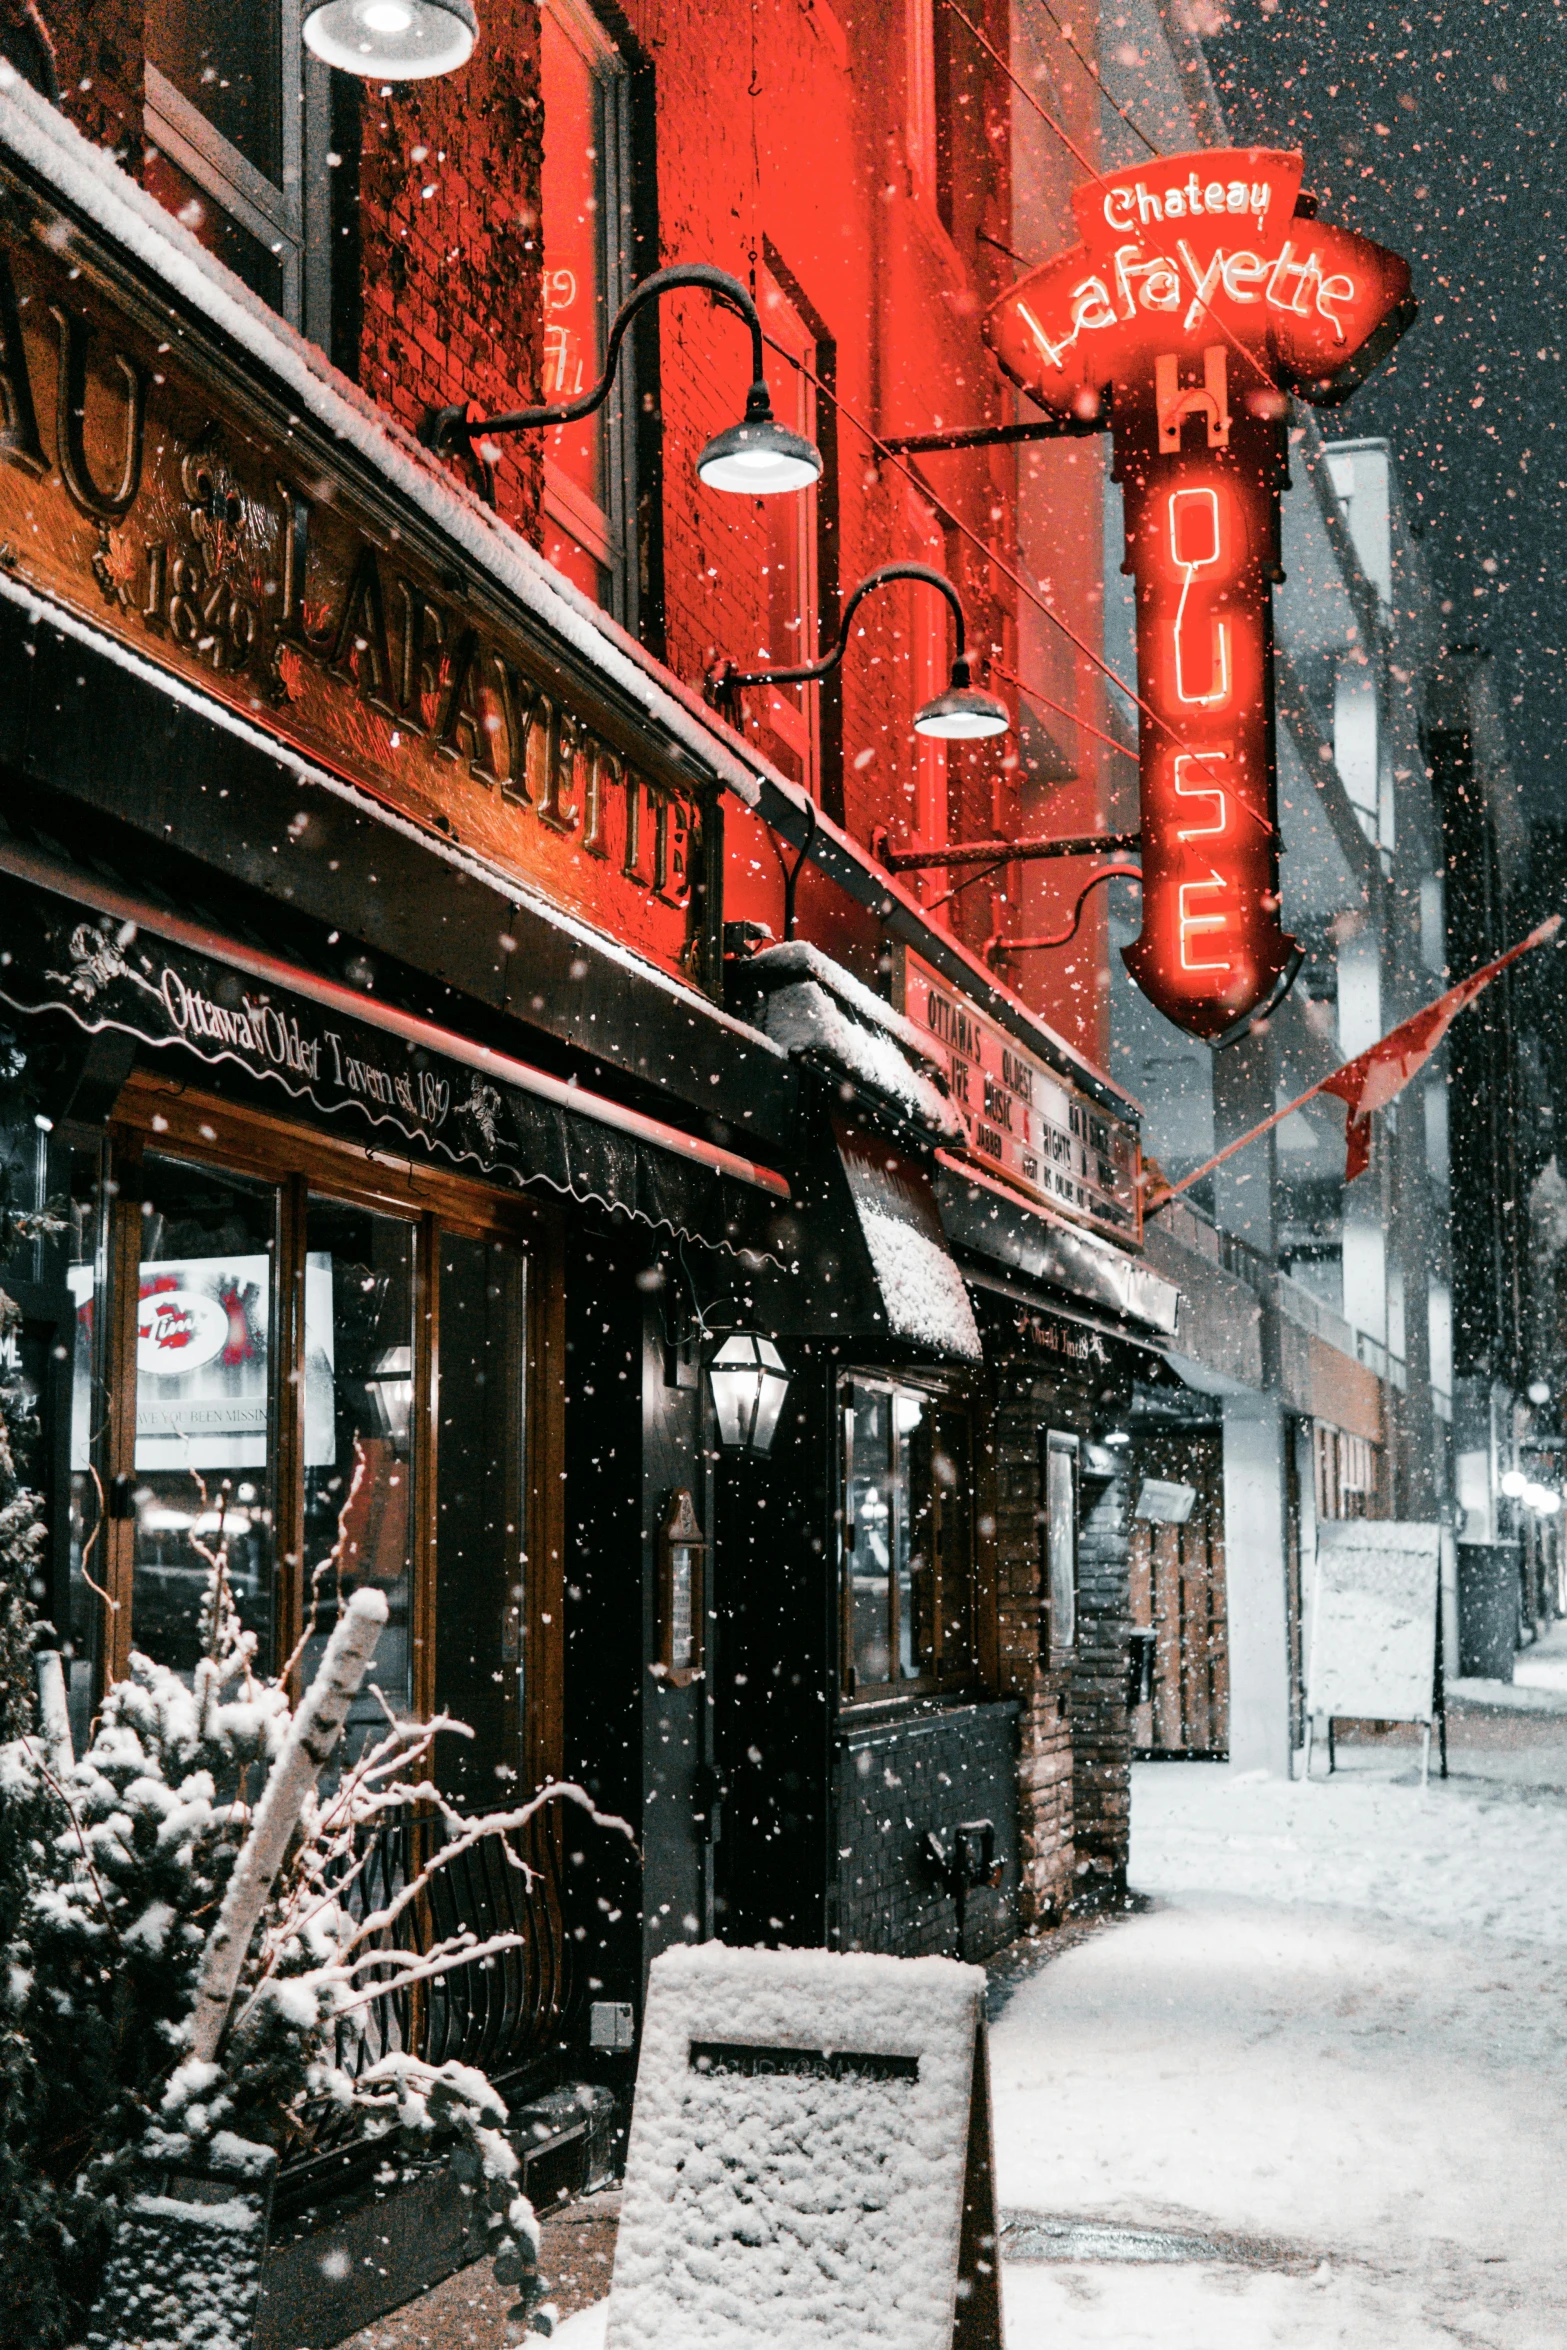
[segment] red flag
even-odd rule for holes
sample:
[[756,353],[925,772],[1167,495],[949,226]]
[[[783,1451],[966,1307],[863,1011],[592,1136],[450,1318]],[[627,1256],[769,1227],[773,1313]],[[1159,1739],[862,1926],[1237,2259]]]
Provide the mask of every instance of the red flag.
[[1151,1195],[1146,1206],[1150,1214],[1320,1093],[1330,1092],[1347,1104],[1345,1183],[1354,1180],[1369,1164],[1372,1113],[1394,1100],[1441,1043],[1454,1018],[1509,964],[1557,934],[1564,918],[1555,914],[1524,939],[1403,1022],[1368,1049],[1330,1074],[1176,1183]]
[[1393,1101],[1440,1045],[1457,1013],[1477,997],[1508,964],[1555,934],[1563,918],[1554,916],[1513,947],[1395,1027],[1391,1032],[1322,1081],[1313,1091],[1331,1093],[1347,1104],[1345,1183],[1353,1181],[1370,1164],[1371,1114]]

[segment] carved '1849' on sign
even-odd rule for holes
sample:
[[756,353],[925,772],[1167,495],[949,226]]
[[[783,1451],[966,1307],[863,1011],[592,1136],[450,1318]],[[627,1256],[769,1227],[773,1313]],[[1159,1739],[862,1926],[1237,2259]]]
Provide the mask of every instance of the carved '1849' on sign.
[[484,856],[664,968],[707,982],[703,859],[710,812],[701,790],[679,782],[573,709],[542,650],[449,569],[441,572],[300,449],[297,419],[264,420],[264,400],[240,403],[197,373],[194,339],[160,342],[122,309],[77,235],[61,251],[45,236],[0,235],[0,564],[430,829]]

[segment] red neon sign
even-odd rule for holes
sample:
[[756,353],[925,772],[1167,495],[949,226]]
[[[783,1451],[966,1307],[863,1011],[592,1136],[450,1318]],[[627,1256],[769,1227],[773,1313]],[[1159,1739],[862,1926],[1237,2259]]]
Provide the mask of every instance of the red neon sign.
[[1079,187],[1072,196],[1083,243],[1025,278],[991,309],[985,332],[1001,366],[1036,402],[1082,428],[1110,424],[1125,507],[1125,568],[1136,580],[1143,860],[1143,931],[1124,958],[1142,991],[1179,1027],[1214,1040],[1272,1000],[1299,958],[1280,922],[1270,588],[1280,577],[1279,496],[1287,481],[1286,390],[1323,405],[1346,398],[1414,317],[1407,265],[1378,245],[1318,221],[1300,192],[1301,156],[1251,148],[1164,159]]

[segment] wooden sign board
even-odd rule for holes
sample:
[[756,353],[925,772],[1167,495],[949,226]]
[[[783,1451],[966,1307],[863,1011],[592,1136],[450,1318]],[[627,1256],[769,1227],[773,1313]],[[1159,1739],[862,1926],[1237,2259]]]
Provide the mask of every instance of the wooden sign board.
[[732,1949],[713,1944],[663,1953],[651,1973],[606,2336],[610,2350],[748,2350],[765,2337],[770,2350],[1001,2350],[1001,2327],[982,1971],[946,1959]]
[[1418,1723],[1429,1733],[1437,1708],[1437,1619],[1442,1529],[1435,1523],[1365,1520],[1318,1521],[1306,1702],[1308,1720],[1307,1769],[1310,1773],[1310,1719],[1365,1719]]

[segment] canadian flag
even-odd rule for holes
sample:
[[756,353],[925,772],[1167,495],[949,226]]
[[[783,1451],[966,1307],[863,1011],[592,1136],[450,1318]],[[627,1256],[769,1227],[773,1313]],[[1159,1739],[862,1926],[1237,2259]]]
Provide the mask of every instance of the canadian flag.
[[1372,1114],[1391,1103],[1438,1048],[1455,1018],[1506,966],[1558,934],[1564,917],[1556,915],[1541,924],[1524,939],[1398,1025],[1375,1044],[1328,1075],[1175,1184],[1160,1188],[1147,1201],[1149,1213],[1180,1193],[1319,1094],[1332,1093],[1346,1104],[1346,1183],[1355,1179],[1369,1165]]

